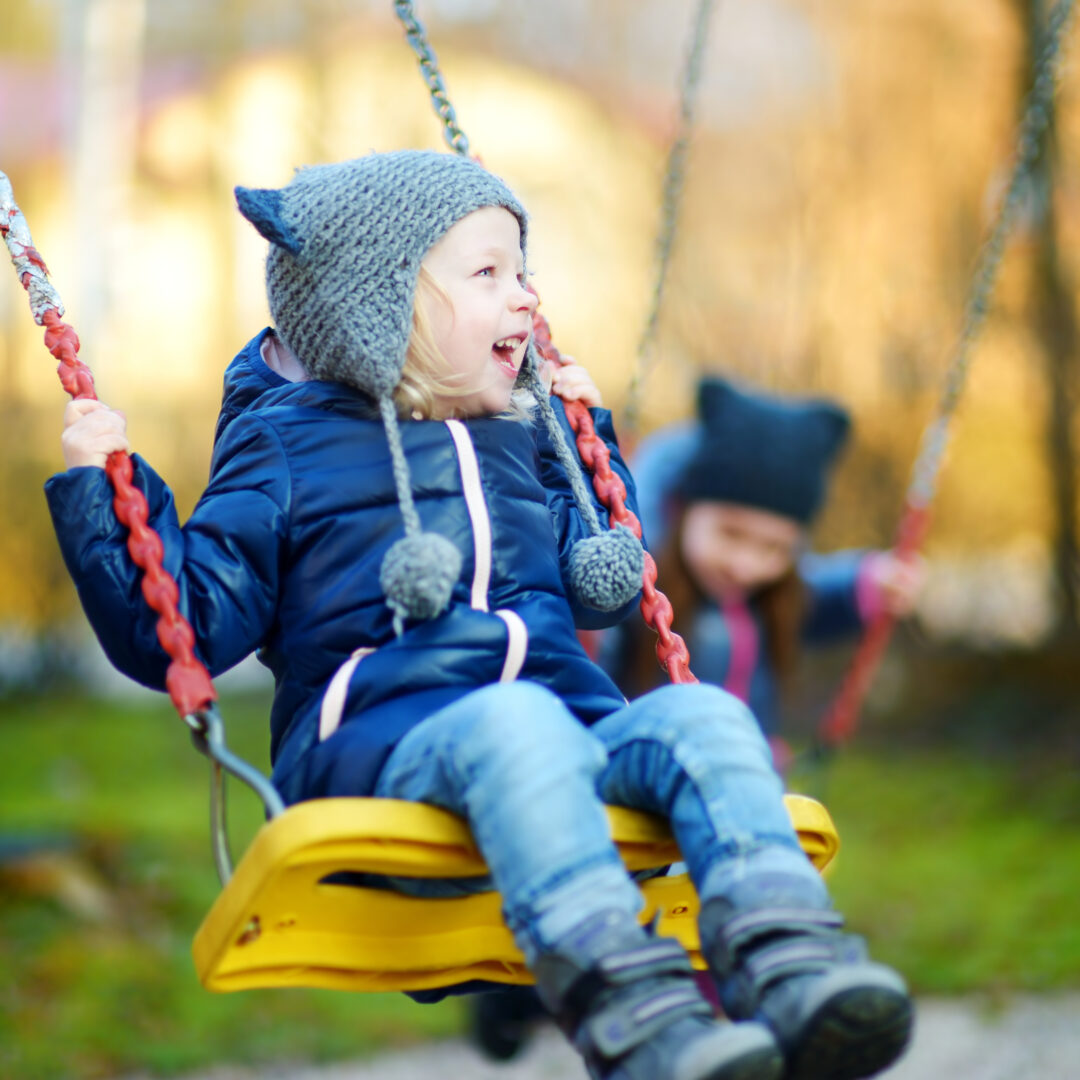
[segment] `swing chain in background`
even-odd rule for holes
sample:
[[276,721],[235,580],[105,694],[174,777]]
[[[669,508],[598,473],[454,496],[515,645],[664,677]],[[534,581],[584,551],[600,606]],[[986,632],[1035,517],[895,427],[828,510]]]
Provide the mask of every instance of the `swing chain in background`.
[[1027,183],[1032,169],[1039,155],[1049,120],[1057,75],[1057,61],[1074,5],[1074,0],[1060,0],[1047,19],[1044,42],[1036,67],[1036,77],[1025,108],[1019,130],[1016,161],[990,234],[981,251],[965,311],[961,333],[948,369],[936,419],[928,428],[913,473],[909,501],[914,505],[927,507],[934,497],[937,478],[948,439],[948,424],[958,405],[966,381],[972,346],[986,318],[1007,240],[1018,210],[1028,192]]
[[[1042,148],[1051,113],[1061,47],[1071,21],[1075,0],[1060,0],[1047,19],[1033,84],[1019,125],[1016,159],[989,236],[980,251],[963,318],[962,328],[947,370],[937,413],[924,434],[912,473],[894,549],[900,559],[911,557],[918,551],[929,525],[929,515],[950,433],[950,422],[958,406],[965,385],[975,341],[987,317],[1006,243],[1018,210],[1028,192],[1027,181]],[[846,679],[818,731],[818,752],[847,741],[854,733],[862,703],[891,636],[895,618],[884,613],[873,620],[863,638]]]
[[644,382],[650,372],[654,360],[655,344],[667,275],[675,241],[680,206],[685,184],[686,166],[697,101],[709,24],[716,0],[699,0],[680,84],[679,128],[669,150],[662,192],[660,226],[655,249],[656,264],[654,285],[648,313],[637,350],[634,369],[628,388],[623,414],[625,431],[636,431],[640,418],[641,396]]
[[428,40],[425,28],[415,14],[411,0],[394,0],[395,13],[405,29],[407,40],[417,56],[422,75],[429,89],[435,111],[442,122],[444,138],[451,150],[468,158],[470,150],[468,139],[458,124],[455,110],[449,99],[436,56]]
[[[592,474],[593,486],[598,498],[608,511],[611,525],[626,524],[641,539],[641,527],[635,515],[625,506],[626,490],[621,480],[610,468],[610,454],[606,445],[596,434],[591,415],[582,403],[568,400],[564,405],[568,420],[575,434],[577,450],[584,466]],[[689,652],[682,638],[671,630],[673,608],[667,597],[655,587],[657,574],[654,559],[645,551],[641,609],[645,622],[659,634],[656,650],[659,662],[674,683],[698,682],[689,669]],[[431,91],[436,113],[444,123],[444,134],[450,147],[460,154],[468,155],[469,143],[456,122],[456,115],[447,97],[437,60],[410,0],[395,0],[395,10],[406,31],[411,45],[419,57],[423,75]],[[565,362],[551,340],[549,325],[537,308],[533,318],[533,341],[541,357],[554,366],[562,366]]]
[[[194,633],[178,608],[178,590],[175,582],[162,566],[163,546],[159,536],[147,525],[149,510],[143,493],[132,484],[133,470],[129,454],[117,450],[108,456],[105,470],[115,490],[114,507],[118,520],[129,530],[128,549],[135,564],[144,571],[141,588],[146,601],[159,616],[156,636],[171,659],[166,678],[167,690],[180,716],[195,727],[217,696],[208,673],[194,653]],[[75,329],[63,320],[64,307],[49,279],[46,264],[34,247],[25,218],[16,203],[9,178],[0,171],[0,231],[11,256],[17,276],[27,293],[35,323],[45,327],[45,345],[59,363],[57,370],[63,389],[75,400],[97,400],[92,373],[78,356],[80,344]]]

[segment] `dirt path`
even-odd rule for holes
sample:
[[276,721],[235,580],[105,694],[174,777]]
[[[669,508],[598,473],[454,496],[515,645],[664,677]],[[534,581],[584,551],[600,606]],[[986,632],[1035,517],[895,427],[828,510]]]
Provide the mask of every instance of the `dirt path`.
[[[985,1001],[970,999],[959,1001],[932,1000],[920,1002],[916,1038],[910,1051],[900,1064],[881,1076],[883,1080],[1076,1080],[1080,1077],[1080,993],[1062,996],[1014,998],[998,1010],[991,1010]],[[432,1044],[355,1062],[326,1067],[275,1068],[259,1071],[225,1068],[187,1080],[583,1080],[585,1074],[575,1056],[552,1031],[538,1037],[522,1060],[502,1066],[486,1062],[460,1041]],[[127,1080],[150,1080],[144,1076]]]

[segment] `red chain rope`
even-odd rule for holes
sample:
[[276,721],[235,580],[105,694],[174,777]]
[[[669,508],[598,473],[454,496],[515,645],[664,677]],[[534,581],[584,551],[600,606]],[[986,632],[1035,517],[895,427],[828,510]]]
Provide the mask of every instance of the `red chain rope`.
[[[115,492],[113,505],[118,519],[129,531],[127,546],[134,563],[144,571],[141,587],[146,601],[160,617],[156,628],[159,641],[171,659],[165,681],[171,700],[182,718],[204,711],[217,697],[209,673],[194,654],[194,631],[178,609],[178,586],[162,566],[163,546],[159,536],[147,523],[149,509],[143,493],[131,483],[133,472],[130,456],[122,450],[109,454],[105,470]],[[74,328],[62,320],[63,308],[57,296],[55,305],[34,313],[35,321],[45,327],[44,342],[49,351],[59,362],[57,370],[62,386],[73,399],[97,400],[92,372],[78,356],[80,344]],[[34,299],[33,287],[54,296],[44,261],[33,246],[18,207],[11,202],[0,222],[0,235],[8,245],[22,285]]]
[[[897,618],[888,612],[879,612],[868,624],[849,671],[833,704],[819,726],[818,733],[821,743],[827,746],[835,746],[847,741],[854,733],[858,720],[859,710],[890,640]],[[906,501],[894,552],[902,560],[913,557],[920,548],[929,525],[929,507]]]
[[[629,526],[640,540],[642,534],[640,522],[626,504],[626,490],[621,478],[610,468],[610,453],[606,444],[596,433],[590,413],[580,401],[563,401],[568,420],[577,437],[577,448],[583,464],[592,474],[593,487],[600,501],[608,510],[611,523]],[[682,637],[672,630],[673,608],[667,597],[656,588],[657,569],[652,556],[645,551],[641,612],[646,624],[657,633],[656,656],[673,683],[698,683],[689,668],[689,652]],[[537,310],[533,317],[534,343],[542,358],[553,365],[562,366],[565,362],[551,340],[550,328],[545,317]]]

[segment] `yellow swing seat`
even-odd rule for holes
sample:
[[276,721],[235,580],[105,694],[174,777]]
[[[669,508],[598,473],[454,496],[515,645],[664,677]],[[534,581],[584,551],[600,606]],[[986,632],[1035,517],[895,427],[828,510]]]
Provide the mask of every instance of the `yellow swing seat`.
[[[334,798],[297,803],[262,826],[195,936],[193,951],[198,977],[207,989],[222,992],[256,988],[303,986],[355,991],[425,990],[477,979],[524,985],[533,980],[501,916],[499,894],[485,893],[450,899],[418,899],[385,889],[327,882],[328,877],[345,872],[436,878],[478,876],[488,871],[464,820],[426,804],[374,798]],[[649,879],[641,884],[646,903],[642,922],[659,915],[658,933],[680,940],[698,968],[703,967],[696,926],[697,898],[687,874]],[[680,854],[666,822],[650,814],[619,807],[607,807],[614,839],[629,870],[646,870],[680,861]],[[840,842],[828,810],[811,798],[788,794],[784,800],[806,854],[820,871],[833,859]]]

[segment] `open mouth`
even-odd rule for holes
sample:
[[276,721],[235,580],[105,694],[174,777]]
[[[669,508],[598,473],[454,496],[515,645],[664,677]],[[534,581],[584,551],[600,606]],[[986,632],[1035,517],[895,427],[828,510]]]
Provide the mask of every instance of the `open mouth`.
[[527,339],[527,335],[513,335],[494,342],[492,353],[497,365],[509,375],[517,375],[523,353],[523,347]]

